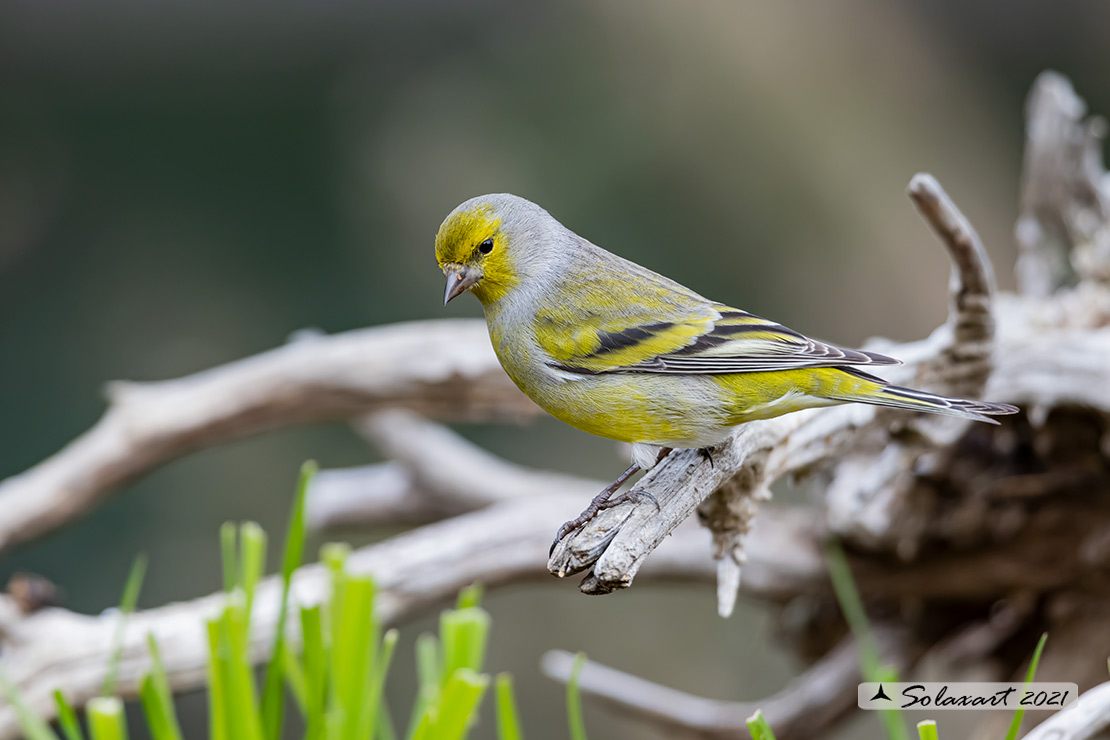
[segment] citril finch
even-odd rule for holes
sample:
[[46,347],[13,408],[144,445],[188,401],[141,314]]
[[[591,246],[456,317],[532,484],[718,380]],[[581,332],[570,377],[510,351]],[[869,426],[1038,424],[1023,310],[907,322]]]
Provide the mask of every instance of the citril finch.
[[512,194],[492,194],[469,199],[451,212],[440,227],[435,242],[436,258],[447,279],[444,304],[468,290],[481,301],[494,351],[507,374],[522,391],[553,416],[580,430],[633,445],[633,465],[593,501],[583,516],[565,525],[559,536],[587,521],[639,468],[649,468],[673,448],[708,448],[724,440],[737,424],[809,408],[857,402],[993,422],[990,416],[1017,412],[1015,406],[950,398],[892,385],[860,368],[896,364],[900,361],[874,352],[837,347],[809,338],[782,325],[704,297],[674,281],[605,250],[569,230],[538,205]]

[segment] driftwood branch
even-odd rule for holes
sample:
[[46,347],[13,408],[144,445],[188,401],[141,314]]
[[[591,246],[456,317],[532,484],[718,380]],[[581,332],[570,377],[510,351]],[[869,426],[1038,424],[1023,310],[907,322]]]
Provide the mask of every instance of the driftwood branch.
[[153,383],[114,382],[108,389],[110,406],[99,422],[69,445],[30,470],[0,482],[0,552],[52,530],[81,515],[130,480],[190,451],[280,427],[325,419],[351,418],[370,411],[394,407],[410,408],[437,418],[451,419],[519,421],[542,412],[514,387],[497,363],[482,321],[454,320],[393,325],[332,336],[314,336],[250,358],[176,380]]
[[1076,93],[1067,79],[1055,72],[1045,72],[1038,77],[1027,100],[1027,126],[1021,199],[1021,213],[1014,230],[1020,254],[1016,268],[1019,290],[1025,295],[1044,298],[1079,280],[1110,284],[1110,231],[1107,220],[1110,210],[1110,191],[1102,161],[1102,141],[1106,134],[1106,121],[1100,117],[1086,118],[1086,104]]
[[411,412],[398,409],[369,415],[356,421],[355,428],[391,460],[386,463],[342,470],[325,470],[316,476],[308,501],[307,514],[310,527],[321,528],[390,523],[426,522],[539,493],[589,500],[603,484],[571,475],[528,469],[501,459],[446,428]]
[[946,248],[952,263],[949,291],[951,303],[948,319],[948,328],[952,333],[952,340],[938,356],[936,371],[941,376],[945,392],[956,396],[974,398],[980,395],[990,374],[994,335],[993,297],[995,284],[992,266],[980,238],[968,220],[930,174],[918,174],[910,182],[907,191],[918,210]]
[[413,475],[397,462],[385,463],[322,471],[316,475],[309,490],[306,508],[306,524],[312,530],[331,531],[388,524],[420,524],[441,520],[465,511],[465,507],[431,494],[419,487]]
[[[600,700],[614,709],[686,737],[709,738],[750,738],[745,720],[760,709],[778,737],[784,740],[812,738],[856,706],[856,685],[861,681],[857,643],[849,637],[775,695],[758,700],[741,702],[714,700],[692,695],[589,661],[583,666],[579,681],[581,691]],[[902,670],[911,663],[911,651],[904,631],[880,627],[874,631],[884,662]],[[568,681],[574,656],[562,651],[551,651],[543,657],[542,668],[547,675],[563,682]]]
[[[589,499],[605,483],[514,465],[481,449],[442,426],[405,411],[389,411],[356,422],[358,428],[384,453],[394,458],[389,463],[319,473],[308,496],[308,516],[314,527],[338,527],[437,519],[494,505],[537,498],[565,499],[568,508]],[[767,511],[763,528],[753,534],[747,588],[770,598],[784,598],[811,590],[825,581],[824,565],[819,546],[822,530],[806,508],[777,507]],[[764,569],[773,563],[774,573]]]

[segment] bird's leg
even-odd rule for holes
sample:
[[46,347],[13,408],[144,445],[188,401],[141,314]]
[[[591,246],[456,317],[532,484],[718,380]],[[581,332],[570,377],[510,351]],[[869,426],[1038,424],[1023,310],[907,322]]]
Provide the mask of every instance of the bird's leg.
[[604,505],[623,484],[640,470],[640,465],[632,464],[616,479],[593,498],[585,510],[577,517],[564,523],[560,528],[550,550],[553,551],[556,544],[568,534],[579,529],[596,515]]
[[[647,497],[659,508],[658,502],[652,495],[642,491],[630,491],[614,498],[614,494],[634,475],[641,470],[640,466],[634,463],[627,468],[621,475],[594,497],[586,508],[578,517],[564,523],[559,529],[549,552],[553,552],[556,545],[568,535],[582,527],[601,511],[612,507],[636,497]],[[661,462],[673,449],[671,448],[661,448],[655,463]]]
[[698,449],[699,453],[708,461],[711,467],[715,467],[714,462],[712,455],[712,448],[708,447]]

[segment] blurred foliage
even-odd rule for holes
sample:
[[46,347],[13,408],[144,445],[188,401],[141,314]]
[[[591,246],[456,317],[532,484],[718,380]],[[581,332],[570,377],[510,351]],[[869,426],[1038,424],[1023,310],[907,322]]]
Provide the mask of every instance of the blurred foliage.
[[[226,600],[218,614],[204,621],[209,643],[207,674],[210,740],[277,740],[284,736],[286,691],[292,693],[301,721],[288,735],[306,740],[396,740],[398,735],[382,697],[398,635],[396,628],[382,633],[377,611],[377,588],[373,577],[347,571],[348,546],[328,544],[321,550],[330,580],[326,603],[298,609],[303,646],[298,656],[285,641],[293,572],[303,560],[306,491],[317,469],[311,461],[302,467],[282,558],[280,608],[261,691],[255,676],[251,635],[253,606],[268,538],[256,523],[225,524],[221,531]],[[424,633],[418,642],[417,657],[422,670],[406,740],[465,740],[478,719],[477,711],[492,677],[481,673],[491,624],[489,613],[480,607],[481,588],[472,586],[461,593],[456,608],[441,612],[439,637]],[[140,558],[130,572],[119,609],[117,636],[102,693],[83,705],[91,740],[126,740],[130,736],[123,703],[114,693],[121,655],[119,637],[140,591],[145,565]],[[145,729],[154,740],[183,740],[170,683],[155,635],[146,635],[152,665],[140,680]],[[60,739],[28,706],[0,668],[0,693],[17,708],[21,727],[30,740]],[[510,675],[500,673],[497,686],[498,740],[520,740],[521,735]],[[60,689],[54,691],[64,740],[85,740],[76,711]],[[584,740],[576,675],[585,657],[580,653],[568,688],[567,705],[573,740]]]
[[[300,327],[338,331],[382,322],[479,313],[473,300],[442,309],[430,241],[441,218],[459,201],[482,192],[508,190],[538,201],[580,234],[710,295],[839,343],[856,343],[875,333],[910,338],[929,332],[945,315],[946,258],[902,194],[917,170],[934,172],[978,227],[1008,286],[1022,138],[1021,103],[1034,74],[1047,67],[1069,74],[1095,111],[1110,111],[1110,49],[1102,40],[1110,6],[1078,0],[1009,3],[843,0],[820,4],[707,2],[422,3],[218,3],[195,0],[143,5],[123,0],[87,3],[9,0],[0,7],[0,264],[0,476],[15,474],[49,455],[93,423],[104,408],[100,387],[111,378],[154,380],[188,373],[278,345]],[[295,460],[313,456],[329,467],[364,462],[374,455],[343,427],[284,431],[197,454],[137,482],[86,519],[3,560],[0,579],[19,569],[43,573],[64,587],[71,607],[95,612],[115,602],[116,577],[139,550],[152,556],[144,605],[199,595],[220,587],[211,533],[225,519],[257,519],[265,529],[280,528]],[[566,582],[493,593],[485,602],[506,630],[493,655],[516,675],[524,712],[540,717],[550,686],[537,675],[536,659],[548,646],[581,647],[599,659],[688,690],[728,699],[764,696],[788,679],[791,660],[762,638],[774,615],[752,605],[728,623],[715,619],[709,590],[679,587],[586,601]],[[497,428],[464,430],[485,445],[522,462],[607,477],[620,465],[613,446],[545,420],[522,432]],[[598,737],[644,737],[643,728],[599,715],[588,720]],[[187,736],[203,725],[196,701],[185,699],[181,719]]]

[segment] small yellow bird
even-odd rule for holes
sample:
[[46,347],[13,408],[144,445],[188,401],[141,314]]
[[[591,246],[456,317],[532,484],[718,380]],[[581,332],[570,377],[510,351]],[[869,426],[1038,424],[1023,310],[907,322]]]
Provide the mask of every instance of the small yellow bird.
[[468,290],[482,302],[492,344],[500,363],[517,386],[549,414],[582,431],[633,445],[633,465],[595,498],[583,516],[563,526],[558,539],[616,501],[611,495],[640,468],[650,468],[673,448],[708,448],[724,440],[737,424],[809,408],[858,402],[994,422],[989,416],[1016,413],[1015,406],[949,398],[892,385],[860,369],[865,366],[899,364],[898,360],[872,352],[841,348],[809,338],[782,325],[708,299],[663,276],[606,251],[569,230],[538,205],[512,194],[489,194],[465,201],[447,216],[435,240],[436,259],[447,279],[444,304]]

